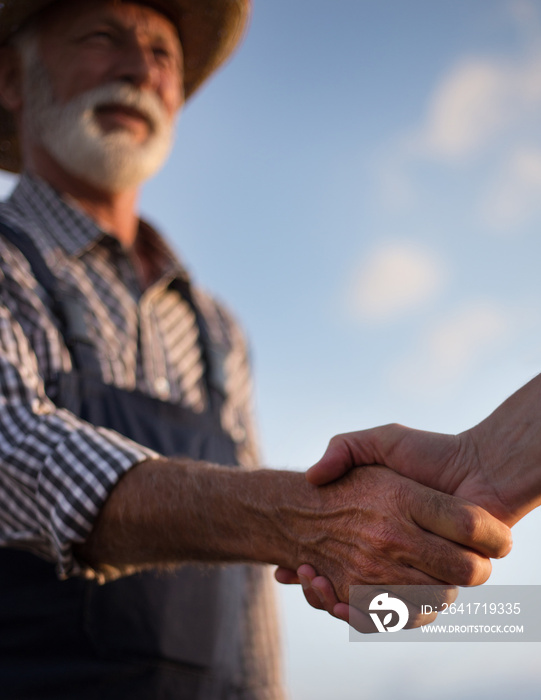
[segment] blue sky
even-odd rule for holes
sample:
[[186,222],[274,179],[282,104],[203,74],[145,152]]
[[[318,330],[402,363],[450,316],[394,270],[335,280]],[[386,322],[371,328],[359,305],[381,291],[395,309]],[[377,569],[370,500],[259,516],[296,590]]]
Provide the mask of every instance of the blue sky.
[[[395,421],[423,428],[457,433],[485,417],[498,403],[541,369],[540,259],[541,187],[541,3],[527,0],[271,0],[256,0],[250,32],[232,62],[195,96],[181,117],[175,150],[165,170],[146,186],[140,208],[165,231],[200,283],[218,294],[239,316],[250,339],[255,369],[257,409],[265,463],[302,469],[317,460],[333,433]],[[288,676],[293,700],[433,698],[460,700],[539,697],[538,644],[488,645],[350,645],[346,627],[308,608],[297,589],[282,590]],[[535,512],[514,528],[514,553],[495,566],[494,583],[541,583],[538,537],[541,517]]]

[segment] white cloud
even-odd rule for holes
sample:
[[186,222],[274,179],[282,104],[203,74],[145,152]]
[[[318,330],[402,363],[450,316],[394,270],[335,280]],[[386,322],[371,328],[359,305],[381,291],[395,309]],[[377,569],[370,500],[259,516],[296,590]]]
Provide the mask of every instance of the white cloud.
[[[522,39],[522,50],[513,55],[465,55],[458,57],[430,92],[423,115],[418,124],[397,138],[392,148],[392,158],[387,152],[380,155],[379,179],[382,189],[381,198],[388,204],[400,207],[422,203],[427,194],[422,192],[419,177],[414,175],[416,165],[428,161],[440,169],[449,165],[468,166],[460,172],[470,179],[474,203],[480,223],[493,229],[514,231],[521,225],[531,222],[541,212],[541,179],[539,171],[541,128],[541,14],[538,5],[527,0],[515,0],[508,4],[507,10]],[[477,170],[471,171],[472,162]]]
[[464,158],[476,153],[493,142],[509,129],[516,130],[536,116],[541,116],[541,55],[537,49],[523,57],[505,60],[493,57],[462,59],[453,67],[434,90],[429,101],[424,121],[419,130],[408,138],[410,148],[419,155],[447,160]]
[[541,214],[541,149],[520,146],[509,154],[507,160],[503,161],[498,172],[488,186],[485,194],[482,198],[480,204],[480,212],[482,223],[496,230],[511,232],[519,230],[522,225],[535,216]]
[[368,320],[385,321],[393,318],[405,312],[414,310],[432,299],[441,288],[446,277],[446,271],[441,261],[433,252],[410,243],[395,242],[382,245],[375,249],[358,267],[348,291],[348,302],[352,312],[356,317]]
[[434,91],[429,103],[425,121],[415,139],[420,153],[441,158],[455,158],[467,155],[481,146],[509,120],[509,84],[508,71],[489,60],[471,59],[455,66]]
[[501,307],[493,302],[479,300],[460,307],[451,314],[426,330],[412,353],[390,371],[390,378],[392,383],[408,392],[412,391],[431,394],[435,394],[458,384],[481,361],[489,355],[493,347],[500,347],[512,337],[512,331],[517,327],[517,316],[508,309]]

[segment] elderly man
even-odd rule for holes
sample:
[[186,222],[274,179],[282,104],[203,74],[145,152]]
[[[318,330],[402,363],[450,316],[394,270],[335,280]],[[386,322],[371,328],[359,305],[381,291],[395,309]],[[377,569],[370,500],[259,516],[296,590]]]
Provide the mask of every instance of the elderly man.
[[330,580],[339,599],[346,602],[350,583],[480,584],[490,574],[489,556],[503,556],[509,548],[508,529],[479,507],[428,488],[382,467],[363,468],[326,487],[311,486],[300,473],[259,469],[250,415],[249,380],[244,342],[236,324],[222,307],[195,287],[163,239],[137,215],[138,187],[158,169],[169,152],[177,113],[196,88],[228,57],[239,41],[249,13],[249,0],[156,0],[135,3],[111,0],[8,0],[0,5],[0,167],[22,173],[16,190],[0,208],[0,544],[0,687],[4,698],[282,698],[274,607],[265,562],[293,570],[305,562]]

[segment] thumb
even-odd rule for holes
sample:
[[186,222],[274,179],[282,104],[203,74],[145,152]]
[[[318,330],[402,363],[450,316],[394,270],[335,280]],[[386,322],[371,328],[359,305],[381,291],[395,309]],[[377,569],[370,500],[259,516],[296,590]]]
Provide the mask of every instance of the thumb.
[[306,478],[309,483],[319,486],[326,484],[339,478],[355,467],[377,464],[388,466],[388,456],[406,433],[411,432],[406,428],[398,424],[391,424],[385,426],[338,435],[332,438],[323,457],[306,472]]
[[305,476],[308,482],[318,486],[326,484],[338,479],[355,467],[364,464],[370,464],[373,460],[365,461],[360,459],[360,451],[357,444],[362,433],[354,433],[339,435],[332,438],[323,456],[318,462],[308,469]]

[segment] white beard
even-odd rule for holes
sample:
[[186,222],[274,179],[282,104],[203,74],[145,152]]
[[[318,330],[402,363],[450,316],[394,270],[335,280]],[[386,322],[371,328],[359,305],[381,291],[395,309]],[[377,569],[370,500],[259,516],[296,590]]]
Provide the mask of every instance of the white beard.
[[[55,99],[50,78],[36,51],[26,52],[25,61],[26,65],[25,100],[27,125],[32,135],[65,170],[100,189],[115,192],[136,187],[156,173],[166,160],[172,148],[175,120],[168,117],[158,97],[152,92],[140,90],[127,83],[112,83],[95,88],[79,95],[65,103],[60,103]],[[105,134],[96,118],[96,107],[117,104],[136,109],[146,117],[150,125],[148,138],[142,143],[138,143],[130,132],[119,129]]]

